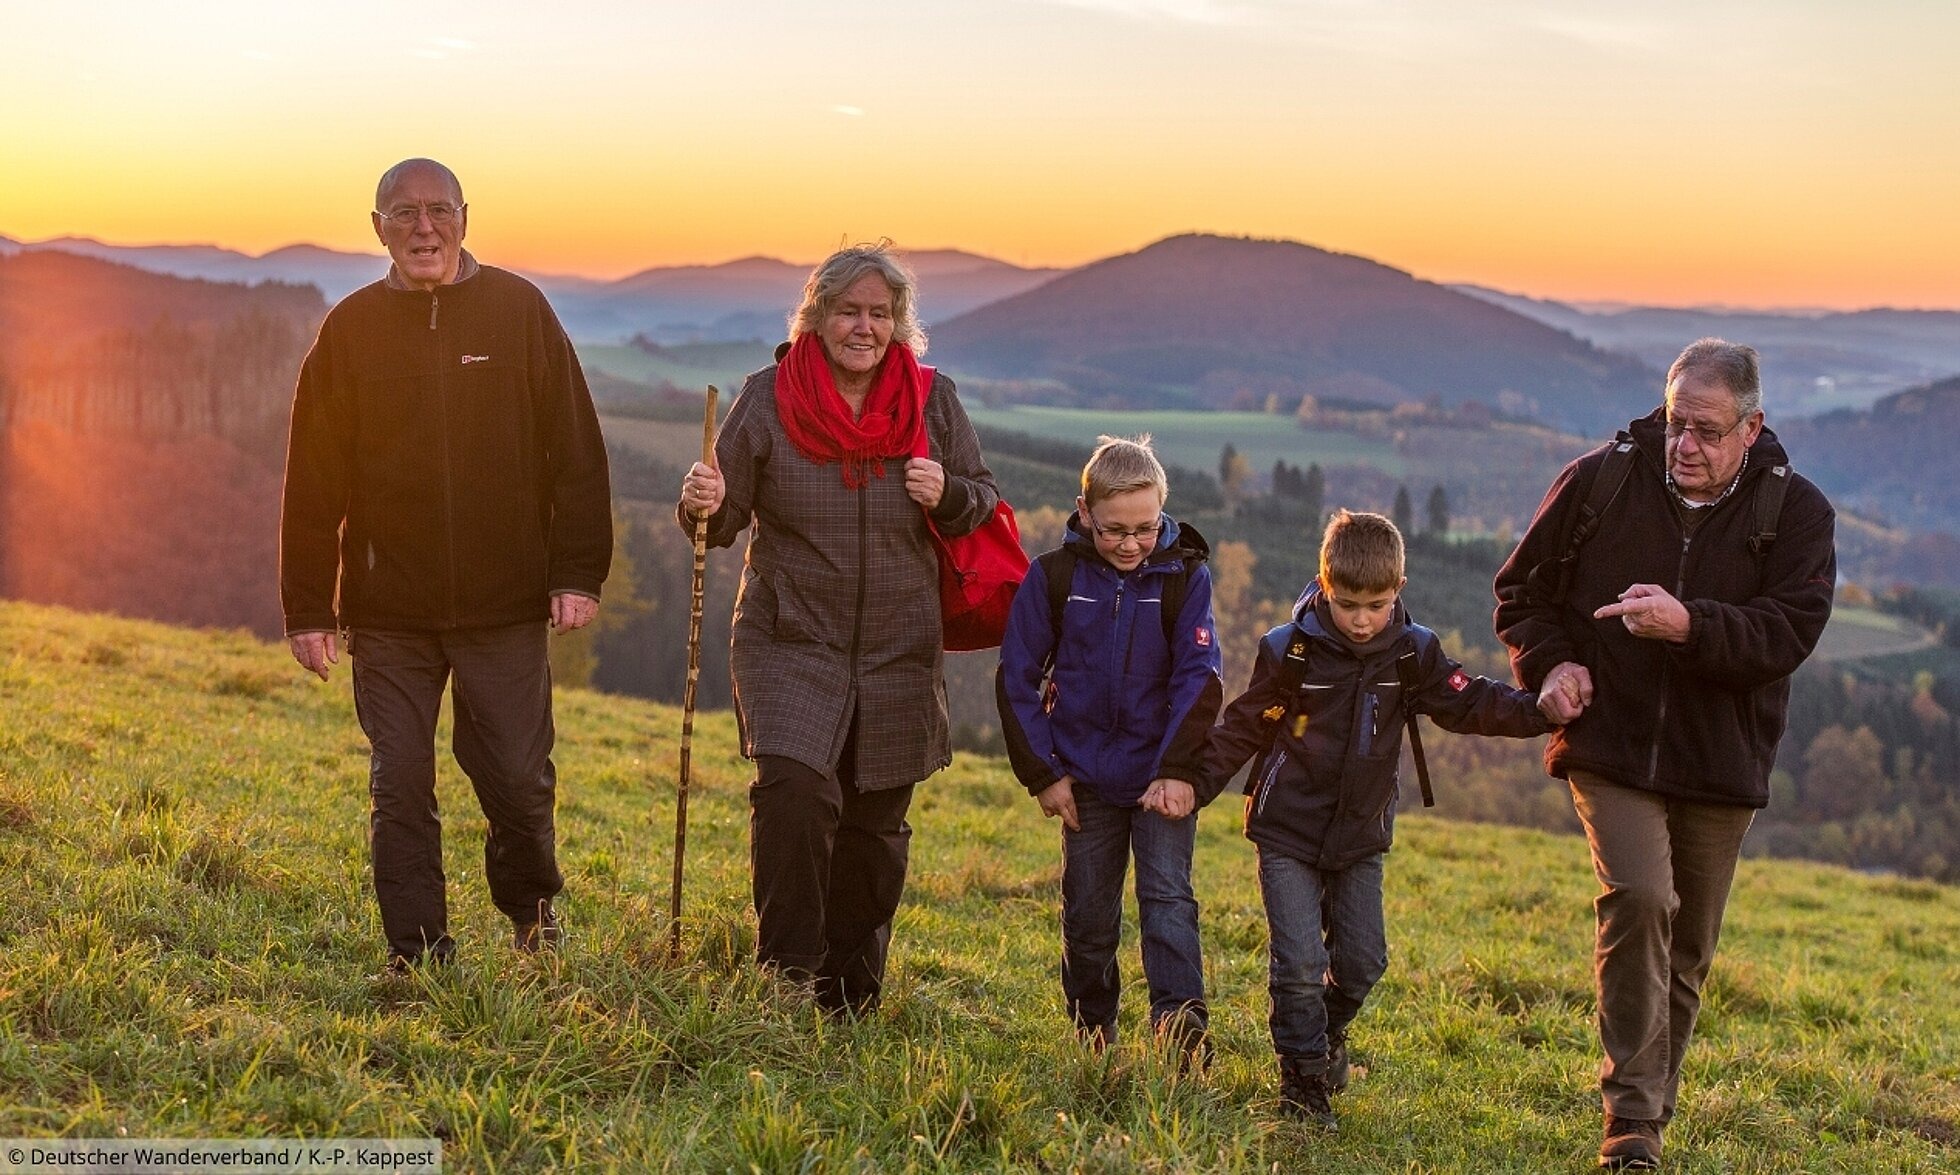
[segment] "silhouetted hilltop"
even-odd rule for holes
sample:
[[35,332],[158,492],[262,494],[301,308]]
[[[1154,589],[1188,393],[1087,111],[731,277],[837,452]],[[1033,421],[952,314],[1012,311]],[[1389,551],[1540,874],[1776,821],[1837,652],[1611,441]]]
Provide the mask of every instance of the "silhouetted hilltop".
[[1436,400],[1448,406],[1476,400],[1503,414],[1538,417],[1593,430],[1650,406],[1658,395],[1658,375],[1630,357],[1608,354],[1544,324],[1375,262],[1285,241],[1186,235],[1074,270],[1028,292],[978,309],[940,326],[934,340],[951,365],[998,378],[1060,380],[1084,403],[1117,406],[1219,406],[1276,397],[1288,408],[1306,394],[1325,401],[1388,404]]

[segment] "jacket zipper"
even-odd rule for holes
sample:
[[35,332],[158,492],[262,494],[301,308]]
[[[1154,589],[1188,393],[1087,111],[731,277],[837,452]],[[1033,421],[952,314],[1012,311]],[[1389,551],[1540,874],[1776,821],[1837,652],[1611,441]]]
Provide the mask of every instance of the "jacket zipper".
[[[1663,657],[1658,691],[1659,696],[1654,733],[1650,745],[1649,763],[1647,780],[1650,785],[1657,780],[1658,764],[1662,735],[1666,728],[1667,704],[1668,693],[1667,688],[1672,663],[1670,658]],[[1693,533],[1684,529],[1682,536],[1676,581],[1673,592],[1676,599],[1680,600],[1685,589],[1686,564]]]
[[[438,375],[436,390],[441,429],[442,474],[447,578],[448,615],[451,623],[457,623],[460,615],[456,558],[456,533],[450,423],[448,417],[448,394],[449,376],[436,354],[435,364]],[[436,296],[432,291],[430,326],[432,332],[436,330]],[[439,351],[439,340],[431,339],[431,351]]]
[[858,521],[858,561],[854,619],[850,650],[850,680],[855,694],[859,671],[859,659],[862,624],[864,616],[866,591],[867,539],[867,508],[868,486],[857,489]]

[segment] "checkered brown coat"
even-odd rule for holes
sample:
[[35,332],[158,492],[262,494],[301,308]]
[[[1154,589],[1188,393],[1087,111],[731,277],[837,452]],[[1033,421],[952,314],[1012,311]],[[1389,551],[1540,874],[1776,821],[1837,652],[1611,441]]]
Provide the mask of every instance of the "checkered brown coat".
[[[793,446],[779,421],[773,365],[749,377],[721,429],[715,446],[726,489],[724,505],[710,521],[709,544],[728,547],[745,531],[751,534],[732,627],[732,675],[745,756],[780,755],[829,773],[836,769],[851,716],[857,714],[856,783],[871,791],[916,783],[951,762],[935,560],[922,508],[904,493],[904,454],[894,454],[861,492],[844,487],[840,464],[814,464]],[[967,534],[993,514],[999,495],[951,379],[936,374],[925,409],[931,456],[946,468],[946,490],[933,519],[945,535]]]

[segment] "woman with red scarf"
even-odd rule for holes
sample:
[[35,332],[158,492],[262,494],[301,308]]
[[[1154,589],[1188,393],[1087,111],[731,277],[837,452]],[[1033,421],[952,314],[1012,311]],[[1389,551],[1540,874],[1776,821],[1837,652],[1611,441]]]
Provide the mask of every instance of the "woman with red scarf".
[[[775,365],[750,375],[719,431],[714,465],[695,463],[683,482],[678,520],[691,535],[695,518],[707,516],[709,543],[727,547],[746,530],[750,537],[732,628],[732,674],[744,754],[758,765],[751,791],[751,859],[760,964],[796,982],[811,982],[820,1005],[833,1014],[865,1015],[879,999],[892,921],[904,885],[910,829],[906,816],[914,785],[950,762],[935,553],[926,516],[947,536],[969,533],[993,515],[999,495],[952,381],[917,362],[927,343],[916,317],[915,281],[886,243],[840,250],[812,271]],[[930,457],[910,457],[923,429]]]

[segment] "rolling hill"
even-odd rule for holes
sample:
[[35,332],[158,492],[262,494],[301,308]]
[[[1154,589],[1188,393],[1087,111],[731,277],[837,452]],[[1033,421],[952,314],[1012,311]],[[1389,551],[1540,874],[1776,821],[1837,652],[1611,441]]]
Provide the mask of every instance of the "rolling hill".
[[1372,261],[1291,242],[1192,235],[1168,238],[1134,253],[1105,259],[942,324],[934,340],[948,367],[998,379],[1060,381],[1080,406],[1167,407],[1258,407],[1272,395],[1287,410],[1306,395],[1328,402],[1482,404],[1501,414],[1542,419],[1590,431],[1624,420],[1656,402],[1659,377],[1637,360],[1604,352],[1541,323]]
[[1471,286],[1451,287],[1505,307],[1610,350],[1631,354],[1663,371],[1687,343],[1710,334],[1754,346],[1763,354],[1765,391],[1777,419],[1869,404],[1876,398],[1904,387],[1960,374],[1960,311],[1872,309],[1849,312],[1779,312],[1737,309],[1640,307],[1584,308]]
[[[548,273],[524,273],[549,295],[568,331],[580,342],[618,343],[639,334],[664,343],[782,339],[784,318],[795,305],[811,266],[763,257],[751,257],[714,265],[657,267],[612,282]],[[208,245],[120,246],[75,236],[25,244],[0,236],[0,257],[56,253],[85,256],[170,276],[236,283],[275,282],[316,286],[329,303],[386,274],[386,254],[337,251],[310,245],[293,245],[256,256]],[[1026,267],[956,250],[919,250],[906,255],[921,280],[922,312],[928,324],[1036,286],[1061,271]],[[496,265],[494,256],[479,259]]]
[[[665,952],[679,715],[674,709],[568,690],[559,695],[559,830],[567,945],[553,958],[516,957],[481,881],[482,816],[446,753],[438,766],[457,965],[400,981],[379,976],[380,939],[366,872],[366,756],[344,670],[326,686],[303,675],[282,649],[232,633],[205,633],[0,602],[0,856],[16,886],[0,920],[0,1134],[41,1138],[439,1138],[450,1170],[706,1171],[1509,1172],[1590,1169],[1599,1128],[1590,968],[1594,882],[1581,839],[1407,816],[1390,859],[1385,898],[1394,960],[1352,1038],[1360,1065],[1336,1135],[1312,1135],[1276,1116],[1265,1016],[1265,933],[1252,856],[1228,804],[1200,816],[1195,871],[1218,1061],[1205,1077],[1183,1078],[1148,1046],[1134,935],[1121,956],[1127,981],[1119,1044],[1101,1059],[1074,1045],[1055,980],[1058,839],[999,760],[963,756],[917,792],[909,885],[896,921],[886,1003],[876,1018],[840,1026],[754,972],[746,871],[746,781],[730,716],[706,716],[695,729],[681,957]],[[1948,997],[1960,948],[1960,890],[1822,867],[1744,860],[1668,1143],[1671,1170],[1951,1172],[1960,1153],[1959,1006]]]

